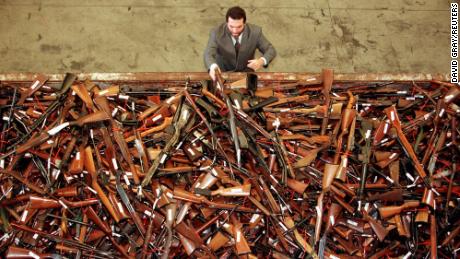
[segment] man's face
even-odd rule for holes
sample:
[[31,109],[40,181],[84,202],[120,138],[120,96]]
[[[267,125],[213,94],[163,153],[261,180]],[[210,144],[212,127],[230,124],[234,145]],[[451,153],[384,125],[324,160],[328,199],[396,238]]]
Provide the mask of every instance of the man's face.
[[229,17],[227,22],[227,26],[233,37],[237,37],[241,34],[244,29],[245,23],[244,25],[243,18],[237,20],[230,17]]

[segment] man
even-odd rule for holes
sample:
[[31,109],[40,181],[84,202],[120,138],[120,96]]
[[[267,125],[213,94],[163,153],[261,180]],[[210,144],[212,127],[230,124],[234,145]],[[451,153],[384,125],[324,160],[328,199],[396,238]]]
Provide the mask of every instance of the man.
[[[206,68],[209,70],[209,74],[214,81],[215,79],[215,70],[227,71],[244,72],[255,71],[259,69],[263,66],[266,67],[276,55],[276,51],[270,42],[264,36],[260,27],[252,24],[246,24],[246,13],[241,7],[237,6],[229,9],[226,15],[226,22],[218,26],[211,30],[207,46],[204,53],[204,60]],[[258,49],[264,56],[258,59],[254,59],[255,50]]]

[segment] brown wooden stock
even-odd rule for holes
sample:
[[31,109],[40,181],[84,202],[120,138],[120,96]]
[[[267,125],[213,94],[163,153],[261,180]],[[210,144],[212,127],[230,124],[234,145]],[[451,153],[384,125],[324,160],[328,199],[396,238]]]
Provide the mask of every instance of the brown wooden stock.
[[458,225],[449,233],[446,238],[442,241],[441,246],[445,246],[449,243],[456,237],[460,234],[460,225]]
[[374,201],[379,200],[389,202],[389,201],[394,202],[403,201],[403,190],[401,189],[394,189],[392,190],[383,192],[372,195],[368,197],[368,201]]
[[314,251],[312,247],[310,245],[302,236],[295,227],[295,225],[293,219],[290,217],[286,217],[284,222],[289,229],[294,229],[294,236],[297,243],[301,248],[301,249],[314,257],[316,256]]
[[322,92],[325,98],[325,105],[327,108],[326,114],[323,118],[321,126],[321,135],[325,135],[328,123],[329,116],[330,110],[329,112],[329,108],[331,104],[330,96],[330,92],[332,88],[333,78],[334,78],[333,71],[332,69],[323,69],[322,72],[323,89]]
[[420,203],[419,201],[408,201],[403,204],[399,206],[391,206],[381,207],[378,209],[380,214],[382,218],[386,218],[399,214],[403,211],[407,209],[410,209],[419,207]]
[[0,173],[9,175],[13,177],[25,185],[32,190],[42,195],[46,194],[48,190],[44,187],[42,188],[32,183],[27,179],[26,179],[19,174],[18,172],[1,169],[0,168]]
[[31,195],[32,194],[22,194],[24,195],[20,195],[6,199],[2,200],[0,203],[1,206],[8,206],[16,204],[22,202],[28,201]]
[[137,118],[139,120],[137,121],[142,121],[146,119],[148,117],[153,113],[158,110],[161,106],[158,106],[154,105],[149,107],[139,114]]
[[457,99],[460,94],[460,87],[459,87],[455,85],[451,87],[450,88],[446,94],[444,96],[443,100],[445,104],[448,104],[452,102]]
[[369,223],[374,232],[377,236],[380,241],[383,241],[388,234],[388,230],[379,223],[379,222],[368,215],[364,213],[364,217]]
[[197,233],[201,233],[202,232],[213,224],[221,217],[224,215],[228,215],[226,213],[228,212],[224,211],[221,211],[221,212],[217,214],[217,215],[210,219],[205,223],[198,228],[196,230]]
[[238,256],[249,254],[251,250],[243,232],[242,228],[242,224],[233,216],[231,216],[233,224],[233,236],[235,239],[235,246],[236,252]]
[[110,240],[116,249],[126,258],[130,258],[124,248],[115,241],[112,235],[112,231],[110,227],[103,221],[100,218],[94,210],[90,207],[88,207],[85,211],[85,213],[88,217],[91,220],[103,231]]
[[250,196],[248,196],[248,199],[258,208],[267,216],[269,216],[271,214],[269,210],[256,199]]
[[212,251],[216,251],[220,249],[223,246],[230,241],[230,238],[229,238],[220,231],[213,236],[208,245],[208,246]]
[[319,242],[319,238],[321,230],[323,214],[323,204],[324,194],[323,192],[318,196],[317,201],[316,213],[315,232],[315,238],[314,240],[315,244]]
[[335,238],[338,244],[344,248],[346,252],[350,255],[354,255],[355,254],[359,251],[358,247],[355,246],[351,241],[347,240],[344,239],[340,237],[337,237]]
[[5,255],[7,259],[29,258],[51,258],[51,256],[49,255],[44,254],[31,250],[14,246],[9,246],[8,250]]
[[394,216],[394,219],[397,229],[398,232],[401,236],[410,237],[410,235],[403,223],[401,215],[398,214]]
[[120,87],[117,85],[112,85],[103,89],[102,90],[97,87],[93,89],[96,95],[99,96],[117,96],[120,91]]
[[78,190],[77,186],[73,185],[75,186],[70,186],[57,189],[53,192],[53,195],[60,197],[74,197],[78,195]]
[[32,84],[30,87],[22,91],[21,94],[20,98],[18,102],[18,105],[22,105],[26,100],[28,96],[29,97],[35,93],[37,91],[46,83],[49,78],[46,76],[42,74],[38,74],[40,75],[37,75]]
[[157,122],[162,122],[165,118],[173,116],[172,115],[170,111],[168,106],[160,106],[159,109],[156,110],[154,114],[149,117],[145,119],[143,126],[144,127],[150,127],[159,123]]
[[437,239],[437,228],[436,219],[435,215],[431,214],[430,217],[430,258],[433,259],[437,259],[438,257],[437,248],[438,244]]
[[290,103],[304,103],[308,101],[310,99],[308,95],[299,95],[301,96],[296,96],[279,98],[277,102],[271,104],[266,106],[267,107],[271,107],[283,104]]
[[353,231],[352,229],[346,228],[342,226],[337,226],[339,225],[335,226],[334,225],[333,229],[336,233],[346,240],[349,240]]
[[320,150],[319,148],[317,149],[313,149],[308,152],[308,154],[299,160],[295,163],[293,165],[294,168],[298,168],[305,167],[309,165],[316,159],[317,155],[317,154]]
[[103,221],[91,207],[87,207],[89,208],[85,209],[85,213],[91,221],[93,221],[105,234],[110,235],[111,235],[112,231],[110,227]]
[[108,198],[100,186],[97,181],[97,175],[96,170],[93,159],[92,150],[89,146],[85,148],[85,167],[91,176],[91,184],[92,188],[96,191],[101,201],[107,209],[112,217],[115,221],[119,223],[120,219],[118,215],[115,211],[110,202]]
[[[174,118],[168,117],[163,121],[163,123],[159,125],[148,129],[144,131],[140,132],[140,136],[143,138],[147,136],[151,135],[154,133],[159,132],[163,130],[171,124]],[[135,140],[136,139],[135,135],[133,135],[126,138],[125,137],[125,141],[129,143],[130,142]]]
[[436,203],[435,199],[435,195],[432,189],[425,188],[423,196],[421,202],[422,204],[426,204],[428,206],[433,210],[435,210],[436,205],[434,204]]
[[339,165],[326,163],[324,167],[323,178],[322,185],[323,191],[327,191],[330,187],[335,176]]
[[401,125],[395,106],[392,106],[385,109],[385,112],[388,118],[390,118],[390,121],[395,129],[396,129],[397,135],[412,161],[417,172],[422,179],[426,179],[426,174],[415,153],[411,145],[404,134],[402,130]]
[[418,211],[415,219],[415,222],[420,223],[429,223],[429,210],[425,209],[422,209]]
[[288,187],[292,189],[296,192],[300,194],[303,194],[305,190],[308,186],[308,184],[304,182],[300,181],[290,178],[289,179],[288,177],[287,182]]
[[270,207],[274,213],[280,213],[281,211],[281,209],[279,205],[274,198],[272,194],[266,184],[261,178],[260,181],[260,182],[265,195],[270,206]]
[[326,224],[325,231],[328,232],[329,232],[331,227],[333,227],[342,210],[342,208],[338,203],[332,202],[329,208],[328,213],[326,219]]
[[82,84],[78,84],[76,85],[72,85],[71,88],[85,104],[86,106],[92,110],[95,110],[95,108],[89,93],[85,86]]
[[195,203],[202,203],[205,199],[204,197],[200,196],[198,196],[190,192],[188,192],[181,188],[174,188],[174,193],[173,191],[174,198],[178,199]]
[[102,121],[107,120],[110,118],[104,111],[97,111],[93,113],[91,113],[89,114],[81,117],[77,120],[70,123],[70,125],[75,125],[82,126],[85,124],[98,122]]
[[194,242],[185,236],[179,233],[178,234],[180,242],[184,248],[185,251],[188,256],[191,256],[197,248],[197,247]]
[[118,215],[120,219],[121,220],[130,218],[129,212],[127,211],[125,207],[122,203],[121,200],[118,199],[115,193],[109,192],[108,194],[108,198],[111,204],[115,211]]
[[175,228],[176,231],[190,240],[197,246],[200,246],[204,244],[203,241],[200,236],[195,229],[191,226],[183,222],[180,222],[182,223],[176,225]]
[[78,237],[78,241],[81,243],[84,243],[85,241],[86,236],[88,228],[87,226],[86,223],[88,223],[88,217],[85,212],[84,214],[83,212],[82,218],[82,222],[86,224],[84,224],[82,224],[80,228],[80,232]]
[[227,197],[238,196],[238,197],[243,196],[249,196],[251,187],[251,184],[244,184],[246,185],[237,186],[226,188],[221,188],[215,191],[213,191],[212,190],[211,195],[219,195]]
[[[351,197],[355,197],[356,194],[355,191],[352,190],[342,183],[338,181],[334,181],[332,186],[330,187],[337,187],[338,189],[339,190],[343,192],[347,195]],[[332,190],[334,189],[332,188],[331,188]]]
[[342,199],[340,197],[336,196],[334,196],[334,200],[338,203],[345,209],[349,212],[353,214],[355,210],[355,208],[350,205]]
[[61,207],[61,203],[60,205],[58,201],[52,199],[48,199],[40,197],[35,196],[31,196],[30,199],[30,208],[35,209],[40,209],[57,208]]
[[38,134],[22,145],[18,146],[16,150],[16,153],[19,154],[23,153],[28,150],[43,143],[50,138],[49,137],[48,132],[44,131],[39,134]]
[[72,160],[69,166],[68,171],[71,174],[80,174],[83,170],[85,162],[84,159],[85,159],[84,152],[84,147],[82,146],[80,146],[76,154]]
[[388,246],[384,248],[379,251],[378,251],[368,258],[371,259],[378,259],[382,258],[386,255],[388,254],[394,249],[399,246],[400,243],[397,241],[395,241]]

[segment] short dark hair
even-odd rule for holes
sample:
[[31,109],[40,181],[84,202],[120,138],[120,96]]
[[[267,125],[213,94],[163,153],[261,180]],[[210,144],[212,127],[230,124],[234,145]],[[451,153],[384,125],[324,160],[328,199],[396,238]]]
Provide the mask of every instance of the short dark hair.
[[228,19],[229,17],[236,20],[243,19],[244,24],[246,21],[246,15],[245,10],[238,6],[234,6],[234,7],[229,8],[226,14],[226,22],[228,22]]

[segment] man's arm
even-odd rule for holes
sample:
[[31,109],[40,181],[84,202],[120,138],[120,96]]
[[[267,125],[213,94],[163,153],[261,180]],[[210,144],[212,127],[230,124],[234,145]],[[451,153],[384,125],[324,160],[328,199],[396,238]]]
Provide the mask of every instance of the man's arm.
[[264,67],[267,67],[270,62],[274,59],[276,55],[276,51],[272,44],[266,39],[262,31],[263,30],[261,30],[259,39],[257,44],[257,48],[260,50],[263,55],[264,60],[265,58],[266,64],[264,64]]
[[217,50],[216,30],[217,29],[212,29],[209,37],[208,43],[204,52],[204,63],[207,70],[209,70],[211,66],[212,65],[218,63],[216,62]]

